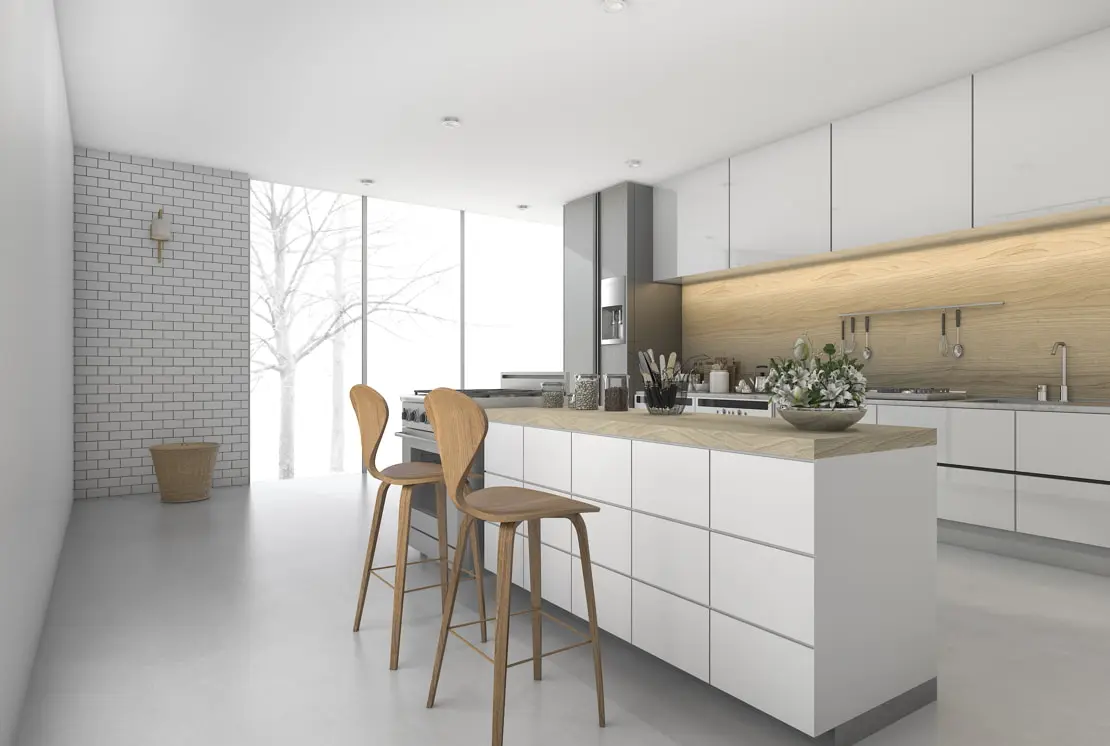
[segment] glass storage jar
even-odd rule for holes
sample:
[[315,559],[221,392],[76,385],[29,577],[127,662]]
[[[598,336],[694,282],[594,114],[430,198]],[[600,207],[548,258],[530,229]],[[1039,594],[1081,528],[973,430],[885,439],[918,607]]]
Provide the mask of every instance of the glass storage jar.
[[597,410],[599,406],[599,375],[591,374],[576,374],[575,378],[573,404],[574,408],[578,410]]
[[541,383],[542,405],[543,408],[563,408],[565,397],[565,386],[563,382],[559,381],[552,381]]
[[628,411],[629,395],[629,374],[605,374],[603,378],[603,406],[605,412],[621,412]]

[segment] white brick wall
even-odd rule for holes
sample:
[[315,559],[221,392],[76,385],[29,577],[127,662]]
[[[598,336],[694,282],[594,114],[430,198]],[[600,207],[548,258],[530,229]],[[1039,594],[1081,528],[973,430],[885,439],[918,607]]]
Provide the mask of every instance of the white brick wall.
[[[163,442],[204,440],[221,443],[214,484],[220,486],[248,484],[249,358],[249,177],[242,173],[76,147],[74,163],[75,303],[75,498],[154,493],[156,482],[147,446]],[[158,265],[156,243],[149,238],[149,225],[160,206],[173,221],[173,240],[164,245],[164,264]]]

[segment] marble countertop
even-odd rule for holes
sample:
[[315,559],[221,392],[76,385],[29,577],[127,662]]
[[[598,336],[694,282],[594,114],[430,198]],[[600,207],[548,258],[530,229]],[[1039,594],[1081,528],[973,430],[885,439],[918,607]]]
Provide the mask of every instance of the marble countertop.
[[1043,402],[1032,399],[1027,399],[1000,397],[973,397],[966,400],[922,401],[887,399],[867,399],[867,405],[876,405],[917,406],[974,409],[989,409],[1019,411],[1033,411],[1110,414],[1110,402],[1070,402],[1064,403],[1052,401]]
[[841,433],[820,433],[799,431],[783,420],[751,417],[729,417],[712,414],[685,414],[674,416],[652,416],[645,410],[633,410],[621,413],[528,407],[524,408],[491,408],[486,410],[489,421],[493,422],[628,438],[647,441],[809,461],[820,459],[936,445],[936,431],[932,429],[859,424]]

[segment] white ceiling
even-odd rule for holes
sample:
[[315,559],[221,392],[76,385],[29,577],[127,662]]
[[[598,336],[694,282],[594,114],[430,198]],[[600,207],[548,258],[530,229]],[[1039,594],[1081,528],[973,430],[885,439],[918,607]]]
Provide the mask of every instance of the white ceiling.
[[[1106,0],[631,0],[625,13],[605,14],[595,0],[56,0],[75,138],[82,145],[246,171],[254,177],[400,200],[557,222],[563,202],[628,178],[649,182],[1109,25],[1110,5]],[[445,114],[461,117],[464,127],[450,131],[438,123]],[[632,157],[644,162],[635,172],[623,164]],[[359,187],[360,176],[378,180],[370,189]],[[535,206],[525,215],[514,210],[518,202]]]

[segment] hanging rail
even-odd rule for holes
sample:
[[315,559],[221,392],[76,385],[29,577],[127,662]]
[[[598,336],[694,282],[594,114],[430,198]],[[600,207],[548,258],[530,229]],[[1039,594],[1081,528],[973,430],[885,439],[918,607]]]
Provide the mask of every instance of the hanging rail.
[[941,305],[937,306],[921,307],[917,307],[871,311],[863,311],[838,314],[838,317],[843,318],[917,312],[942,311],[982,307],[990,307],[1003,306],[1004,302],[998,301],[996,302],[983,302]]

